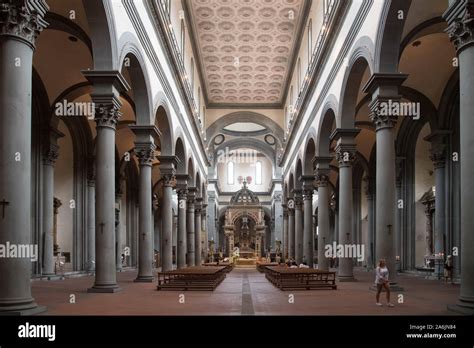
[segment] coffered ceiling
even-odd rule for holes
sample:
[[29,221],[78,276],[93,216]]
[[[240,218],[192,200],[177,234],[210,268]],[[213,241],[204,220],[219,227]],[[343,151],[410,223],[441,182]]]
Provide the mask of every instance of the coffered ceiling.
[[255,106],[272,106],[281,105],[285,96],[291,68],[294,64],[294,55],[298,50],[304,19],[304,14],[308,5],[308,0],[184,0],[185,7],[191,26],[190,30],[205,86],[206,98],[209,106],[240,106],[244,107]]

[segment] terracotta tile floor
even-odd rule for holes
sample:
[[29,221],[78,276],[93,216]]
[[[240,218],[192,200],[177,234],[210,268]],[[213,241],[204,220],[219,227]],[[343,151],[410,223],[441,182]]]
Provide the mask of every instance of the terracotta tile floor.
[[[243,315],[253,314],[258,315],[445,315],[454,314],[446,309],[446,305],[456,303],[459,292],[459,285],[446,285],[440,281],[427,280],[413,276],[403,275],[398,278],[399,284],[404,287],[404,304],[398,304],[396,294],[392,294],[395,308],[381,307],[375,306],[375,292],[368,290],[373,281],[373,274],[360,270],[354,271],[358,282],[346,283],[338,283],[338,290],[281,291],[266,280],[263,274],[251,269],[234,269],[214,292],[204,292],[156,291],[156,283],[133,283],[137,272],[129,271],[118,273],[118,281],[124,291],[113,294],[95,294],[87,293],[87,289],[93,282],[92,276],[52,281],[33,281],[32,286],[33,296],[39,304],[47,306],[48,310],[44,315]],[[76,304],[69,303],[71,293],[76,296]],[[179,294],[185,294],[185,303],[179,303]],[[289,294],[294,294],[294,303],[289,303]]]

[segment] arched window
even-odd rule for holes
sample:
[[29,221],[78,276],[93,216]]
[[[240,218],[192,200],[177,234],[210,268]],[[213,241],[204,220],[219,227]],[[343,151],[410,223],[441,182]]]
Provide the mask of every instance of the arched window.
[[312,19],[309,20],[308,31],[308,66],[311,64],[312,58],[313,45],[312,31]]
[[255,176],[256,180],[255,181],[256,185],[262,185],[262,163],[261,161],[257,161],[256,164],[256,172]]
[[185,53],[185,38],[186,34],[185,29],[185,24],[184,19],[181,19],[181,36],[180,34],[181,43],[180,41],[181,47],[181,53],[183,61],[184,61]]
[[233,185],[234,183],[234,162],[228,162],[227,167],[227,182],[229,185]]

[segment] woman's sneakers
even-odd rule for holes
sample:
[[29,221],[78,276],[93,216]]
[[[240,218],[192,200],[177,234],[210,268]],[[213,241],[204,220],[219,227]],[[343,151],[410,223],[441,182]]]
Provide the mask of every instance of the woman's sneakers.
[[[382,303],[378,302],[375,304],[380,307],[384,306],[383,305]],[[394,304],[390,303],[387,303],[387,306],[390,307],[394,307]]]

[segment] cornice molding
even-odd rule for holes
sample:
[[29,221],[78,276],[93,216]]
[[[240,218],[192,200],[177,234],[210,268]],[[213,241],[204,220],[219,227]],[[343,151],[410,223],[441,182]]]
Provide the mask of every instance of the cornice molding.
[[[349,30],[344,42],[334,63],[327,79],[306,122],[302,129],[309,130],[311,124],[316,117],[318,111],[325,99],[329,90],[333,83],[337,75],[365,20],[372,6],[374,0],[364,0],[364,1],[355,17],[356,19]],[[297,141],[295,149],[300,147],[305,137],[304,134],[295,139],[296,135],[295,129],[300,129],[303,118],[299,116],[306,113],[308,104],[314,93],[322,73],[322,69],[328,62],[329,56],[325,54],[322,61],[318,60],[314,63],[316,67],[310,79],[311,83],[308,87],[301,107],[298,114],[295,118],[296,120],[285,147],[283,155],[278,165],[283,166],[286,161],[291,162],[299,154],[297,150],[290,152],[294,142]],[[331,36],[323,50],[326,52],[330,51],[336,40],[347,13],[350,6],[348,1],[344,1],[343,4],[342,14],[338,16],[338,22],[336,23]],[[287,175],[292,166],[286,166],[283,177]]]
[[[122,0],[122,3],[126,11],[146,54],[149,59],[160,82],[163,87],[163,91],[168,99],[178,118],[182,129],[188,139],[192,139],[192,137],[180,111],[178,102],[174,96],[173,91],[162,66],[154,49],[147,31],[146,31],[137,11],[134,1]],[[196,121],[193,116],[192,110],[189,110],[189,104],[185,102],[184,104],[190,112],[187,115],[190,122],[196,135],[201,153],[207,167],[209,167],[210,163],[207,157],[204,143],[203,142]],[[155,32],[162,48],[167,47],[163,42],[163,38],[158,27],[155,27]],[[146,0],[145,6],[152,22],[154,18],[149,8],[150,4]],[[169,64],[169,58],[170,60],[168,49],[163,49],[164,53]],[[182,90],[178,88],[180,95],[183,100],[186,100],[186,96],[184,95]],[[202,172],[206,172],[200,161],[196,161],[199,165]],[[173,73],[173,76],[176,81],[176,77]],[[195,150],[195,146],[190,148]],[[196,159],[200,156],[195,155]]]

